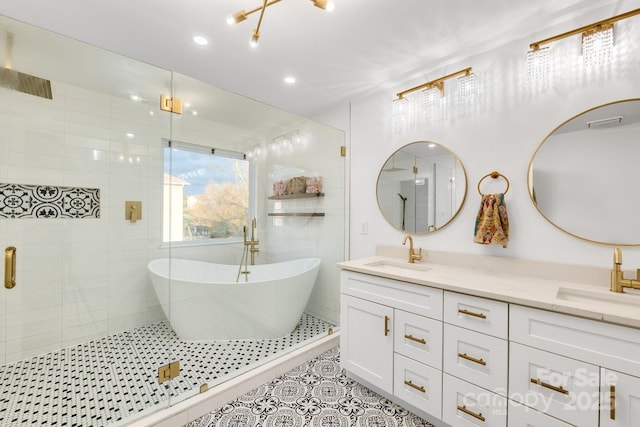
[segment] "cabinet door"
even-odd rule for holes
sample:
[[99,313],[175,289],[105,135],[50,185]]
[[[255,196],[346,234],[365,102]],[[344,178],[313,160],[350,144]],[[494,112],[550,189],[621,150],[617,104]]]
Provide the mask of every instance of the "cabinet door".
[[392,393],[393,383],[393,308],[343,294],[341,298],[341,334],[340,338],[341,354],[341,364],[343,368],[385,392]]
[[628,427],[637,426],[640,421],[640,378],[634,377],[621,373],[603,368],[601,368],[601,391],[602,399],[600,411],[600,427]]
[[600,397],[599,388],[599,367],[548,352],[511,342],[510,347],[509,380],[509,397],[513,400],[531,407],[576,426],[583,427],[598,427],[598,410]]

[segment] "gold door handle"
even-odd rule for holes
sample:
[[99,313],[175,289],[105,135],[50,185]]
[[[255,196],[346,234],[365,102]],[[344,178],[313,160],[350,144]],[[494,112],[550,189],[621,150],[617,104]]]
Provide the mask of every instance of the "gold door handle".
[[418,338],[414,337],[410,334],[408,335],[403,336],[407,339],[417,342],[421,344],[426,344],[426,340],[422,339],[423,338]]
[[457,406],[457,409],[481,421],[486,421],[485,417],[480,413],[476,413],[466,408],[466,406]]
[[615,420],[616,415],[615,414],[616,409],[615,406],[615,398],[616,400],[615,393],[615,385],[611,385],[610,388],[610,418],[611,420]]
[[486,366],[487,363],[482,358],[478,359],[468,355],[465,353],[458,353],[458,357],[461,358],[465,359],[470,361],[481,365]]
[[426,391],[426,390],[423,386],[419,386],[414,384],[409,380],[410,381],[405,380],[404,383],[405,384],[408,386],[413,388],[423,393],[427,392]]
[[486,315],[482,313],[478,313],[474,312],[464,309],[458,309],[458,313],[459,313],[480,318],[485,319],[486,319],[487,316]]
[[16,284],[16,248],[12,246],[5,248],[5,269],[4,282],[5,288],[10,289],[14,288]]
[[567,395],[569,394],[569,390],[564,389],[562,386],[555,386],[544,382],[539,379],[531,378],[530,377],[530,382],[549,389],[557,392],[560,393]]
[[390,330],[389,329],[389,320],[390,320],[389,316],[386,316],[385,314],[384,321],[384,335],[387,337]]

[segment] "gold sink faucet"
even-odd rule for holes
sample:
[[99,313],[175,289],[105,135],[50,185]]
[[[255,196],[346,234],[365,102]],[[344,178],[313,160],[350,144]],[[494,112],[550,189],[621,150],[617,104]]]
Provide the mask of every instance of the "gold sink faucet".
[[637,271],[636,279],[625,279],[623,276],[623,272],[621,268],[622,262],[622,256],[620,248],[614,248],[613,263],[613,270],[611,270],[611,286],[610,290],[613,292],[620,293],[624,292],[624,288],[640,289],[640,267]]
[[410,244],[409,251],[408,262],[410,263],[414,263],[416,259],[417,260],[421,260],[422,258],[422,248],[419,248],[418,253],[415,252],[413,246],[413,240],[411,236],[412,235],[407,234],[404,238],[402,244],[405,245],[408,239]]

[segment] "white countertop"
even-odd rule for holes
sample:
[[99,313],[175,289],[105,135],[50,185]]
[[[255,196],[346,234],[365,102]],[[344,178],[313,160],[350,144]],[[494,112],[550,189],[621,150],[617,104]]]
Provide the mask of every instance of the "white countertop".
[[419,262],[411,265],[406,259],[384,256],[374,256],[337,263],[340,269],[348,270],[447,290],[568,314],[599,320],[640,329],[640,293],[631,291],[620,294],[609,291],[608,282],[599,285],[521,275],[510,272],[490,271],[453,265]]

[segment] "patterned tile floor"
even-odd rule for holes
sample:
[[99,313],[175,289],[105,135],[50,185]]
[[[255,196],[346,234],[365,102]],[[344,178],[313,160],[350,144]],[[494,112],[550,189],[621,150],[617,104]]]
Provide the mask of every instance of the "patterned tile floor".
[[[287,337],[271,340],[189,342],[179,339],[165,322],[146,326],[101,339],[0,367],[0,427],[24,425],[41,426],[95,427],[115,425],[120,421],[154,405],[167,404],[167,400],[190,390],[198,390],[201,384],[212,382],[315,336],[324,335],[331,325],[321,320],[305,314],[296,329]],[[157,367],[174,360],[181,360],[181,376],[160,385],[157,380]]]
[[272,381],[257,388],[218,410],[189,423],[186,427],[433,427],[430,423],[348,378],[339,366],[339,351],[337,347],[297,367]]

